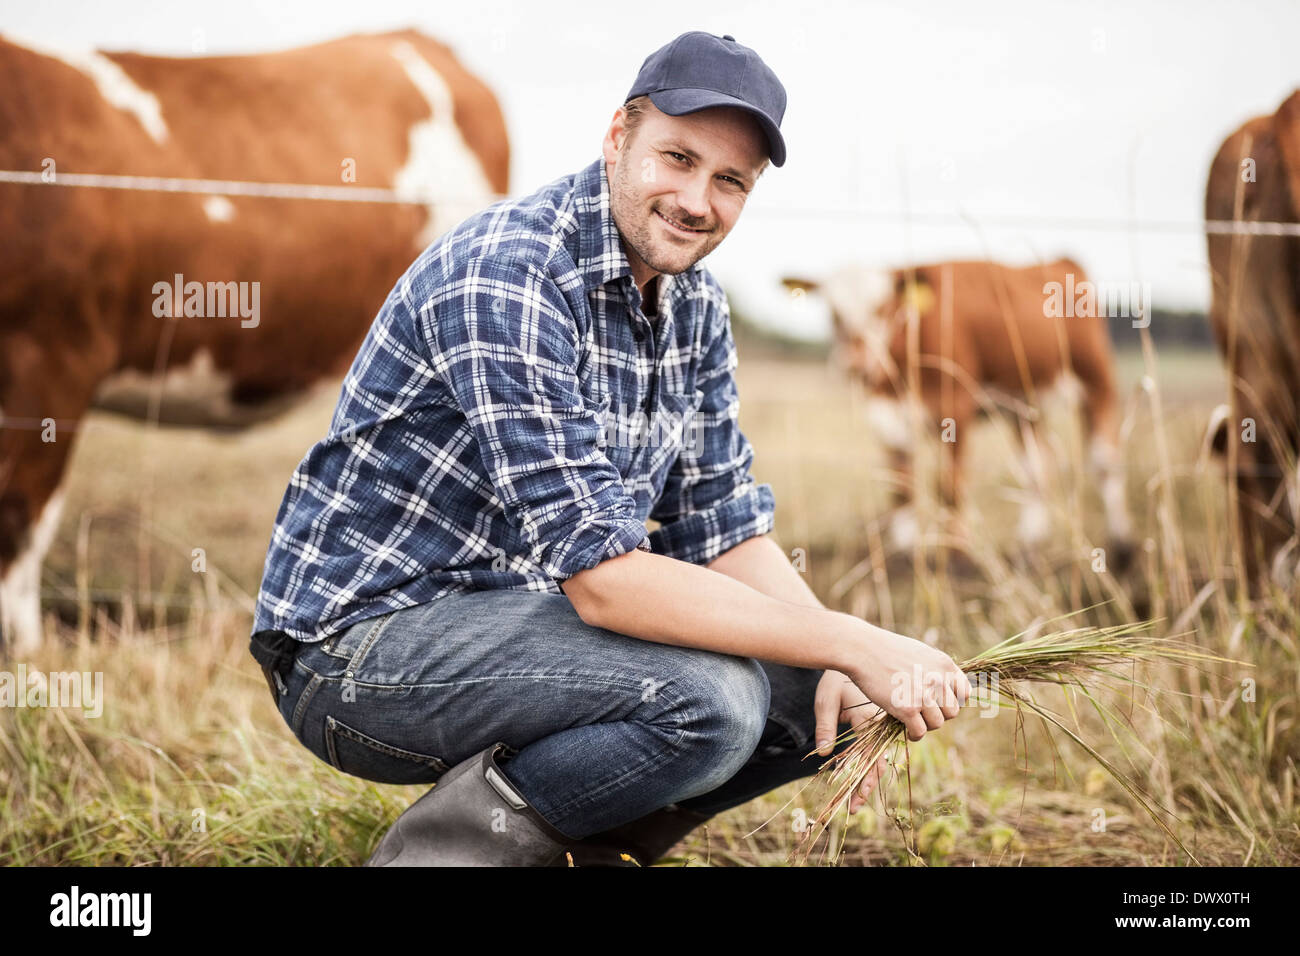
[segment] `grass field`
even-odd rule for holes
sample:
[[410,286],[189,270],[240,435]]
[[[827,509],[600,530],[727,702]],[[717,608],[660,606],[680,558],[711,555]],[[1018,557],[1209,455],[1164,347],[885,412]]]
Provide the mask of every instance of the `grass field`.
[[[816,358],[791,359],[741,346],[742,425],[756,450],[755,475],[773,486],[778,507],[775,539],[801,563],[823,602],[936,644],[957,659],[1053,617],[1108,601],[1076,620],[1100,624],[1155,617],[1157,634],[1186,634],[1210,651],[1249,662],[1196,673],[1151,667],[1141,676],[1164,691],[1114,705],[1132,719],[1132,732],[1116,737],[1087,707],[1077,711],[1078,731],[1148,790],[1200,864],[1294,864],[1300,861],[1300,815],[1296,807],[1300,665],[1294,604],[1281,595],[1248,609],[1234,595],[1222,474],[1198,456],[1204,423],[1224,392],[1222,370],[1212,353],[1167,353],[1146,390],[1140,355],[1121,355],[1129,493],[1143,546],[1128,575],[1092,570],[1092,547],[1102,545],[1100,500],[1071,458],[1080,436],[1068,408],[1048,415],[1064,466],[1052,496],[1053,542],[1035,554],[1020,554],[1012,538],[1018,484],[1005,428],[987,422],[972,438],[968,471],[970,544],[960,565],[936,555],[884,554],[875,523],[887,499],[888,477],[846,386]],[[100,718],[57,708],[0,710],[0,864],[355,864],[363,860],[392,819],[427,788],[379,785],[338,773],[302,748],[276,713],[247,647],[252,605],[275,512],[293,467],[329,421],[336,395],[330,392],[277,422],[234,437],[155,429],[105,415],[91,417],[74,453],[65,516],[45,569],[47,644],[28,669],[103,671],[106,702]],[[842,813],[810,862],[848,864],[1185,865],[1190,862],[1078,746],[1004,710],[995,720],[968,713],[907,749],[908,774],[882,784],[869,807],[846,823]],[[827,795],[821,783],[790,785],[716,818],[681,844],[670,862],[680,865],[780,865],[798,845],[800,820],[814,817]],[[1042,701],[1067,714],[1072,704],[1058,691],[1043,691]]]

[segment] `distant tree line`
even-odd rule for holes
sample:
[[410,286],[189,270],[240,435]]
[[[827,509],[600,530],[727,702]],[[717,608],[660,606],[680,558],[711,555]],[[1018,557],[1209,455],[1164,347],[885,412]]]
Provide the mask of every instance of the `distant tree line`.
[[[829,351],[829,342],[803,340],[783,335],[780,331],[758,325],[733,308],[732,327],[738,350],[750,353],[793,358],[808,358],[825,357]],[[1208,318],[1203,312],[1164,309],[1152,308],[1148,330],[1156,347],[1215,349],[1215,344]],[[1132,319],[1126,316],[1108,317],[1109,332],[1116,349],[1139,349],[1141,340],[1141,330],[1133,326]]]
[[[1159,346],[1214,349],[1215,344],[1207,315],[1203,312],[1170,310],[1153,307],[1148,329],[1154,343]],[[1140,348],[1141,330],[1134,327],[1131,318],[1124,316],[1114,316],[1107,319],[1112,340],[1117,349]]]

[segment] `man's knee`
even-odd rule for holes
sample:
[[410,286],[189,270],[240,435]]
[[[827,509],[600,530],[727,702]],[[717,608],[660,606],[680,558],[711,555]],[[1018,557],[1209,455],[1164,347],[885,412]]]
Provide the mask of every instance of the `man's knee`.
[[711,653],[678,675],[676,691],[681,699],[683,712],[681,749],[699,768],[694,792],[708,792],[732,777],[748,762],[758,745],[765,727],[770,699],[770,686],[764,669],[756,659]]
[[716,700],[718,712],[728,732],[726,736],[740,748],[752,751],[760,736],[766,721],[770,704],[770,684],[766,673],[760,663],[753,658],[723,656],[721,665],[710,673],[716,682]]

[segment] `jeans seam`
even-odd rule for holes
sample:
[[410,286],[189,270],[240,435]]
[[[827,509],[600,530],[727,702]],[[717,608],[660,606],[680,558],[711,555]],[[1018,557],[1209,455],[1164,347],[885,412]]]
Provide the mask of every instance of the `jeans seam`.
[[324,731],[325,745],[329,763],[335,770],[341,770],[338,760],[332,732],[331,731],[331,715],[326,715]]
[[347,664],[347,672],[352,675],[358,670],[362,662],[389,623],[395,618],[396,611],[391,611],[376,618],[375,622],[358,645],[357,649]]
[[[404,682],[382,683],[354,678],[320,675],[311,670],[313,676],[318,676],[325,682],[346,682],[358,687],[382,690],[423,690],[462,686],[471,684],[512,680],[572,680],[576,683],[616,688],[635,692],[639,696],[643,691],[643,685],[620,680],[599,678],[577,677],[571,674],[523,673],[513,673],[501,675],[484,675],[454,680],[422,683],[410,683]],[[663,689],[661,685],[656,692],[661,693]]]
[[307,708],[312,698],[326,679],[312,671],[312,676],[300,695],[294,710],[291,728],[295,736],[302,740],[302,726]]

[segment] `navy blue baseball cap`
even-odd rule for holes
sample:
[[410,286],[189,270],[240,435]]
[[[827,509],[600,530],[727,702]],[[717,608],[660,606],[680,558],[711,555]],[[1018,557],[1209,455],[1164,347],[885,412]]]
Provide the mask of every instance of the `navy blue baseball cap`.
[[760,123],[768,139],[770,161],[777,167],[782,166],[787,155],[780,127],[786,107],[786,91],[774,73],[753,50],[738,43],[729,35],[718,36],[702,31],[692,31],[683,34],[646,58],[625,101],[646,94],[658,109],[669,115],[682,115],[717,106],[730,106],[750,112]]

